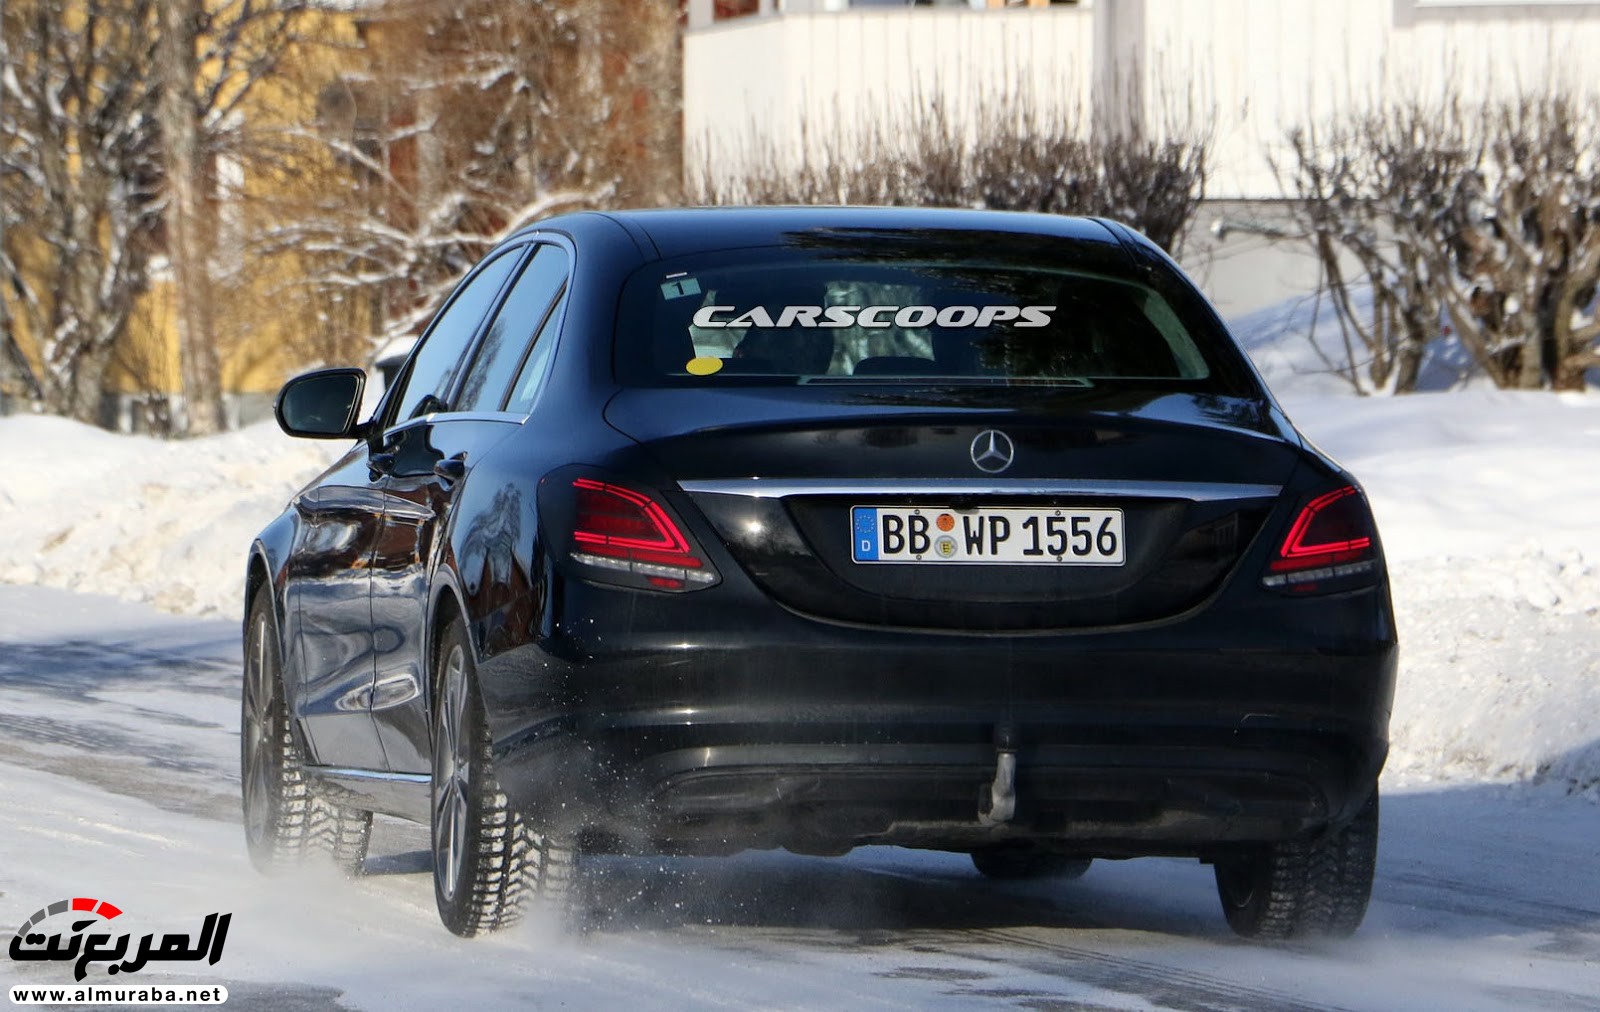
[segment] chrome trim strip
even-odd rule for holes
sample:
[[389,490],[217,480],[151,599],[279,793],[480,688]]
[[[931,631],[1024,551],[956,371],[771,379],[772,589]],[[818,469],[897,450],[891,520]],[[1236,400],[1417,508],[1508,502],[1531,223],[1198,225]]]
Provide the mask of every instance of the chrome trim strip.
[[397,495],[385,496],[384,508],[386,520],[391,519],[403,522],[417,524],[429,522],[437,516],[436,512],[430,508],[423,506]]
[[413,774],[320,766],[305,766],[302,770],[308,774],[321,777],[420,785],[427,785],[431,783],[431,774]]
[[370,708],[374,710],[387,709],[410,702],[421,695],[422,690],[415,676],[407,672],[379,679],[372,687]]
[[824,479],[768,479],[753,477],[737,479],[687,481],[679,483],[685,492],[733,495],[759,499],[781,498],[793,495],[833,495],[862,497],[896,495],[993,495],[997,496],[1052,495],[1115,496],[1141,498],[1173,498],[1201,501],[1276,498],[1281,492],[1281,485],[1157,481],[998,479],[874,479],[852,480]]

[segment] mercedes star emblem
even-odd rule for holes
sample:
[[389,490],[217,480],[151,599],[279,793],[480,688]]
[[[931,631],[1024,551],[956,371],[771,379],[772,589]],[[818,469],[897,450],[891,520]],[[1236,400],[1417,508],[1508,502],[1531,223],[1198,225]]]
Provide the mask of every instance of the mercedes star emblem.
[[971,445],[971,457],[975,466],[987,473],[998,473],[1004,471],[1012,464],[1015,454],[1013,442],[1006,434],[998,430],[985,430],[976,436]]

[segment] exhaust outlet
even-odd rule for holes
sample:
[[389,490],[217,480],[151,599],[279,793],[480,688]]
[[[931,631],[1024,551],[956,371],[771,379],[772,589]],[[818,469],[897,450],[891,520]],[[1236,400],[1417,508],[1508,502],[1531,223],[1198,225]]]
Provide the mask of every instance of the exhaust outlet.
[[985,827],[994,827],[1010,822],[1015,814],[1016,800],[1015,787],[1016,757],[1014,728],[1007,725],[996,727],[996,772],[986,794],[979,797],[978,822]]

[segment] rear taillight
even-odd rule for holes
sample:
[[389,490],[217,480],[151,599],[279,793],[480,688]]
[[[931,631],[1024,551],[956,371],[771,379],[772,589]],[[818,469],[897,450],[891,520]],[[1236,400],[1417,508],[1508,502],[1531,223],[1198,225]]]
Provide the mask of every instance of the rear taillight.
[[717,573],[701,555],[661,503],[634,489],[589,478],[578,478],[571,483],[576,497],[572,535],[571,560],[590,570],[593,579],[666,591],[684,591],[709,586],[719,581]]
[[1287,533],[1263,580],[1264,586],[1298,592],[1343,589],[1351,582],[1376,571],[1377,560],[1372,519],[1360,492],[1352,485],[1314,497],[1304,505]]

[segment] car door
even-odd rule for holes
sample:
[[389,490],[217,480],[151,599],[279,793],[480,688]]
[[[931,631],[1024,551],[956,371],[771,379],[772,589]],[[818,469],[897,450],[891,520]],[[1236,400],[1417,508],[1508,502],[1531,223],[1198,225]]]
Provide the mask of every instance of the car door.
[[[391,771],[423,774],[430,768],[426,639],[431,577],[457,495],[473,466],[494,444],[516,431],[526,413],[505,410],[510,389],[524,367],[567,279],[568,255],[558,246],[541,244],[534,247],[503,302],[474,345],[469,364],[439,398],[433,412],[397,423],[385,436],[394,458],[383,486],[385,513],[372,567],[376,662],[373,714]],[[477,523],[516,523],[520,509],[491,509],[470,519]]]
[[368,769],[383,769],[384,758],[368,706],[373,670],[369,565],[383,515],[381,476],[370,470],[367,447],[357,444],[293,503],[299,518],[294,549],[288,557],[285,578],[288,653],[285,668],[287,696],[315,764]]
[[[286,575],[290,638],[289,697],[316,765],[382,770],[389,766],[371,712],[376,674],[375,654],[384,634],[374,624],[371,572],[380,548],[386,503],[383,489],[393,465],[393,454],[382,443],[358,443],[295,502],[302,526]],[[486,261],[457,289],[405,365],[394,395],[380,405],[383,418],[408,417],[430,409],[429,397],[451,384],[472,337],[524,252],[520,247]]]

